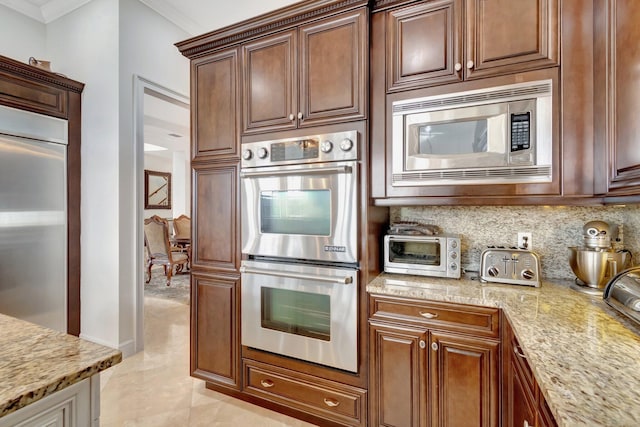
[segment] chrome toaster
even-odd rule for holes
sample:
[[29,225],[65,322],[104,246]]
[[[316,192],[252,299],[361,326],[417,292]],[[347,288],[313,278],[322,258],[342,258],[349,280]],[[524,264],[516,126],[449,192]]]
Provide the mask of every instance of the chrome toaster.
[[640,266],[635,266],[620,273],[612,279],[606,286],[603,297],[606,303],[626,316],[640,324]]
[[529,250],[513,248],[491,247],[483,251],[481,257],[480,278],[482,282],[487,282],[530,286],[539,287],[541,283],[540,280],[540,265],[539,258],[537,254]]

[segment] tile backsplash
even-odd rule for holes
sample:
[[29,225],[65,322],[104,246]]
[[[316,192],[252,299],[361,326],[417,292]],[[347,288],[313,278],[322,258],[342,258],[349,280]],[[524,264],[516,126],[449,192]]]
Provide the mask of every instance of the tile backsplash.
[[390,221],[413,220],[439,225],[443,232],[460,234],[462,247],[461,258],[462,267],[469,271],[479,271],[481,253],[487,245],[517,246],[517,232],[532,232],[533,250],[540,256],[543,279],[571,279],[575,278],[568,262],[569,246],[583,246],[582,232],[583,224],[593,220],[599,220],[618,225],[620,241],[615,244],[615,248],[624,248],[633,252],[632,264],[640,264],[640,205],[629,205],[625,206],[600,206],[586,207],[564,206],[475,206],[450,207],[440,206],[432,207],[418,206],[390,208]]

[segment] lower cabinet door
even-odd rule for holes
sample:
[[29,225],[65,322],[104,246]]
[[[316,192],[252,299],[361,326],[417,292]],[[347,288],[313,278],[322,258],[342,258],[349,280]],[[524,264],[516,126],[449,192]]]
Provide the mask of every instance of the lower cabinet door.
[[240,310],[239,293],[240,278],[223,276],[199,274],[194,272],[192,276],[192,290],[191,313],[192,318],[191,337],[191,368],[192,376],[220,385],[236,389],[240,389],[240,339],[239,314]]
[[399,326],[390,326],[386,324],[370,321],[370,414],[372,426],[414,427],[427,425],[427,352],[426,348],[427,336],[427,329]]
[[307,413],[338,424],[349,426],[366,426],[367,394],[366,390],[286,369],[250,360],[244,358],[244,383],[243,392],[273,402]]
[[430,398],[432,426],[499,426],[499,341],[483,339],[434,331],[431,331],[429,341],[430,363]]

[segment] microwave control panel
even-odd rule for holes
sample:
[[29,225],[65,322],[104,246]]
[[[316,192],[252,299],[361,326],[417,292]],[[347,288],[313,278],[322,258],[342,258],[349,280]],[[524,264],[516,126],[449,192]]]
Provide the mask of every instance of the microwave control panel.
[[523,113],[511,114],[511,152],[515,152],[529,149],[530,147],[531,112],[525,112]]

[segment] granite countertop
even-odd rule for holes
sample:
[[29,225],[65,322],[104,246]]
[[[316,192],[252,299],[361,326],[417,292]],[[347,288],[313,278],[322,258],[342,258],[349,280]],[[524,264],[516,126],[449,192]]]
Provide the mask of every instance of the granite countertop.
[[94,375],[122,361],[122,352],[110,348],[8,316],[0,314],[0,418],[53,393]]
[[508,318],[533,371],[540,388],[559,426],[640,426],[640,327],[612,309],[599,297],[590,296],[568,288],[570,282],[543,282],[540,288],[479,282],[468,277],[459,280],[421,277],[383,273],[366,286],[369,293],[393,295],[432,300],[502,308]]

